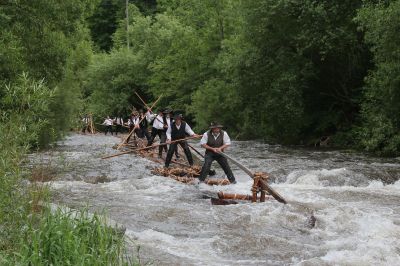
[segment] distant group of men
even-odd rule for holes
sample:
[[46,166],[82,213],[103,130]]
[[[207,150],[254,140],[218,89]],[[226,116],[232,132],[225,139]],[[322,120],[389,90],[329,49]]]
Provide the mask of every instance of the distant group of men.
[[[194,163],[186,138],[188,136],[197,137],[201,138],[200,145],[207,150],[205,151],[204,162],[199,179],[200,181],[204,181],[210,171],[211,165],[214,160],[217,161],[224,171],[231,183],[237,183],[226,158],[220,154],[232,143],[226,131],[222,130],[223,126],[221,124],[214,122],[210,124],[209,130],[205,132],[202,136],[196,134],[191,128],[188,123],[183,120],[183,115],[176,113],[174,115],[172,110],[168,108],[157,109],[157,113],[152,113],[150,110],[146,112],[142,110],[132,112],[126,123],[120,116],[113,119],[107,117],[102,124],[106,127],[105,134],[109,132],[113,134],[112,126],[116,125],[115,133],[121,132],[122,127],[127,127],[132,134],[130,136],[136,136],[141,139],[146,138],[148,147],[152,145],[158,135],[161,144],[169,144],[168,150],[166,145],[160,145],[158,148],[158,155],[161,159],[163,151],[167,152],[165,163],[165,167],[169,167],[174,154],[179,158],[178,149],[178,145],[182,147],[188,162],[191,167]],[[149,124],[152,124],[151,134],[149,133],[148,128]],[[129,136],[127,142],[129,142]]]

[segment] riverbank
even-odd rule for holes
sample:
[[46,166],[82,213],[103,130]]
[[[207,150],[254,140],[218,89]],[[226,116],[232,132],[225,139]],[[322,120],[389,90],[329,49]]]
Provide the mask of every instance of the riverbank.
[[[126,155],[106,160],[100,160],[103,155],[116,153],[112,146],[121,140],[113,136],[93,135],[72,135],[59,143],[57,148],[49,152],[30,155],[31,159],[42,158],[56,161],[64,170],[51,183],[51,188],[55,191],[53,201],[73,208],[88,207],[90,211],[107,210],[111,218],[126,226],[126,235],[140,245],[140,256],[143,261],[154,261],[154,265],[279,265],[286,264],[315,265],[345,264],[349,265],[372,264],[395,265],[400,257],[396,247],[400,237],[400,209],[397,203],[400,199],[400,181],[392,182],[400,178],[400,160],[368,157],[361,154],[332,151],[315,151],[274,146],[256,142],[234,142],[228,153],[254,170],[269,172],[273,180],[272,186],[288,200],[290,204],[284,205],[272,200],[263,204],[242,204],[226,206],[211,206],[209,197],[219,191],[250,194],[251,180],[237,168],[232,167],[239,184],[222,187],[192,186],[182,184],[171,179],[152,175],[149,168],[154,167],[152,162],[134,155]],[[316,217],[315,228],[307,226],[311,212]],[[97,177],[103,177],[104,182],[91,182]],[[217,168],[217,176],[223,177],[223,172]]]
[[74,210],[56,206],[50,203],[52,196],[52,192],[47,183],[55,178],[58,173],[51,163],[47,162],[35,163],[29,167],[25,167],[26,151],[21,145],[15,145],[9,138],[8,142],[1,142],[0,185],[0,265],[135,265],[139,264],[134,255],[126,247],[126,238],[114,224],[110,224],[109,220],[102,213],[91,213],[84,207]]

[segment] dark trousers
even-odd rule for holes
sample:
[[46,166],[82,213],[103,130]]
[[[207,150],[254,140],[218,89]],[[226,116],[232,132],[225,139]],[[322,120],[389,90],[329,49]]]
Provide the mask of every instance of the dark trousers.
[[117,134],[122,132],[122,125],[118,125],[117,123],[115,131],[116,136]]
[[236,181],[235,180],[235,178],[230,167],[226,158],[219,154],[213,152],[207,151],[205,155],[204,162],[199,178],[199,180],[204,181],[210,171],[211,166],[213,161],[216,160],[221,167],[224,171],[226,175],[230,182]]
[[167,155],[165,165],[165,167],[169,167],[169,165],[172,159],[174,153],[176,153],[178,149],[178,144],[181,146],[184,151],[185,154],[190,166],[194,165],[193,164],[193,160],[192,155],[189,149],[189,147],[186,141],[180,141],[182,142],[178,142],[170,144]]
[[89,125],[84,125],[82,128],[82,133],[84,133],[85,134],[87,130],[89,133],[88,126]]
[[[129,143],[131,137],[135,135],[137,130],[136,128],[135,131],[135,132],[132,132],[132,130],[134,130],[134,126],[132,125],[130,125],[129,130],[129,134],[128,138],[126,139],[126,143]],[[131,132],[133,133],[131,134],[130,134]]]
[[108,132],[110,132],[112,136],[113,134],[112,126],[110,125],[108,126],[106,126],[105,129],[105,134],[106,136]]
[[151,139],[151,137],[146,127],[140,127],[140,135],[139,137],[141,138],[146,137],[147,142],[149,143]]
[[[162,129],[157,129],[153,127],[152,129],[151,138],[149,142],[148,141],[148,146],[152,145],[156,136],[158,135],[160,140],[160,144],[162,144],[166,142],[166,131]],[[164,148],[166,153],[167,151],[167,146],[165,145],[161,145],[163,146],[159,146],[159,156],[161,156]]]

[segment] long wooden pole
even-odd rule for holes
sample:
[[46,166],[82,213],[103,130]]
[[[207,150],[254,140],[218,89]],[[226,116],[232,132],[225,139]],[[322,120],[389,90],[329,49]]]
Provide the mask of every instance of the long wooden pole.
[[[149,109],[148,105],[146,103],[136,91],[134,93],[136,94],[146,108]],[[155,119],[156,119],[161,123],[163,123],[163,121],[161,121],[156,115]]]
[[133,93],[135,93],[144,105],[148,110],[149,108],[149,107],[146,103],[136,91]]
[[[278,201],[285,204],[287,203],[285,199],[277,192],[269,186],[270,185],[262,180],[258,181],[260,182],[262,189],[267,191]],[[235,164],[253,179],[254,179],[254,173],[249,169],[245,166],[240,163],[239,162],[223,152],[218,153],[220,154],[231,161]]]
[[188,146],[200,156],[203,158],[204,158],[204,155],[191,145],[189,143]]
[[[127,139],[130,138],[130,137],[134,131],[134,129],[133,129],[124,140],[117,148],[118,151],[122,146],[122,145],[126,143]],[[162,96],[161,94],[158,98],[149,109],[150,112],[151,110],[161,98]],[[147,118],[144,116],[139,122],[139,125],[143,120],[143,119]]]
[[172,141],[168,143],[163,143],[146,147],[142,148],[140,148],[124,152],[123,152],[116,154],[108,156],[102,157],[102,159],[106,159],[122,155],[132,153],[138,151],[154,148],[161,146],[163,146],[171,144],[178,142],[187,140],[192,139],[199,138],[199,136],[192,136],[190,137],[189,137]]

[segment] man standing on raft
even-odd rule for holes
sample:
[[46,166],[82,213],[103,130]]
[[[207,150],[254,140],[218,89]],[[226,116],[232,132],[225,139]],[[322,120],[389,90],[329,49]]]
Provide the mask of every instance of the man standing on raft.
[[221,167],[224,171],[228,179],[232,184],[236,184],[236,181],[231,169],[226,158],[219,154],[221,152],[231,144],[230,138],[226,132],[222,130],[223,126],[218,123],[212,122],[210,126],[208,131],[204,133],[202,138],[200,142],[201,146],[206,149],[205,157],[201,172],[199,178],[200,182],[203,182],[206,178],[210,170],[213,161],[216,160]]

